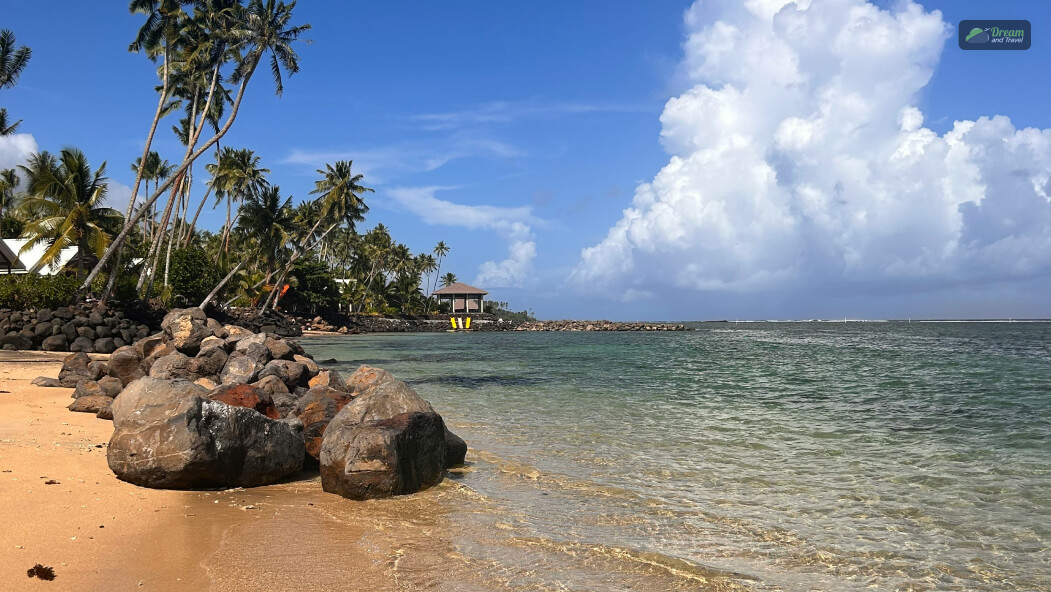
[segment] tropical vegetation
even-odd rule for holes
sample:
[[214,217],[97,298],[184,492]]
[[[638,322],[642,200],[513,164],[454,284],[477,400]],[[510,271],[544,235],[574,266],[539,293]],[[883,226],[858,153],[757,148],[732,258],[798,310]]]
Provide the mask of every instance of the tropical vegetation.
[[[48,303],[58,298],[141,299],[161,305],[220,305],[290,310],[295,313],[422,314],[438,311],[434,290],[457,281],[455,274],[442,269],[451,248],[442,240],[430,252],[416,253],[393,238],[383,223],[364,230],[371,187],[351,160],[338,160],[319,167],[312,186],[295,196],[269,180],[264,156],[247,147],[225,145],[223,139],[236,121],[244,101],[261,88],[248,86],[260,69],[268,72],[277,96],[301,67],[297,49],[310,26],[294,21],[295,1],[267,0],[132,0],[128,8],[143,19],[128,48],[147,57],[156,73],[156,108],[145,130],[142,155],[129,164],[136,177],[124,212],[109,208],[106,162],[93,169],[85,153],[68,146],[55,155],[43,150],[16,169],[0,170],[0,231],[3,237],[28,239],[24,252],[44,244],[44,262],[58,262],[62,253],[75,248],[75,261],[52,289],[41,288],[48,280],[8,280],[9,289],[47,294]],[[0,31],[0,88],[11,88],[26,67],[32,50],[17,46],[13,32]],[[219,209],[226,219],[216,233],[197,227],[204,208]],[[180,149],[162,155],[156,138],[168,122]],[[0,109],[0,133],[12,133],[16,127]]]

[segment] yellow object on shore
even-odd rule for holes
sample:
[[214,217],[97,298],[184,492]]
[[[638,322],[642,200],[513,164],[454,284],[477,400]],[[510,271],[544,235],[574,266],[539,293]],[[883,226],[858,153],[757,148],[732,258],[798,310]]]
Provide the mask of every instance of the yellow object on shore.
[[471,323],[471,319],[470,317],[466,317],[466,322],[465,329],[469,330],[470,328]]
[[455,329],[457,328],[456,319],[455,317],[450,317],[450,321],[452,325],[453,329]]

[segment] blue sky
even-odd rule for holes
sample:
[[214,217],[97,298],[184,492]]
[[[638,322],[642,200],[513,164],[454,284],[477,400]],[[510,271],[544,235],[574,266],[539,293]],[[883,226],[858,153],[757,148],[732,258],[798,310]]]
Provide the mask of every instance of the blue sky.
[[[674,179],[676,157],[698,162],[720,149],[696,140],[719,114],[708,105],[681,117],[665,108],[669,100],[729,83],[755,98],[756,114],[784,101],[784,94],[761,94],[759,82],[737,73],[753,71],[772,60],[744,57],[716,65],[710,45],[717,22],[764,32],[769,18],[717,1],[691,8],[692,2],[327,3],[305,0],[296,8],[297,20],[314,25],[300,49],[302,72],[286,81],[284,96],[275,98],[269,79],[257,76],[226,145],[252,147],[284,191],[302,200],[313,185],[315,169],[335,159],[352,159],[375,189],[365,229],[380,221],[415,251],[428,251],[441,239],[453,247],[444,269],[469,282],[480,280],[496,297],[546,317],[663,318],[1051,316],[1044,294],[1051,272],[1048,255],[1017,269],[989,257],[1012,257],[988,230],[1025,216],[1023,206],[951,194],[938,209],[917,206],[915,218],[956,228],[935,244],[916,239],[924,228],[888,218],[883,229],[799,231],[828,218],[829,211],[808,212],[752,235],[725,231],[754,225],[755,211],[776,212],[779,197],[724,220],[723,230],[675,208],[735,202],[735,193],[706,180],[721,165]],[[125,2],[94,3],[52,2],[46,12],[29,2],[6,6],[4,24],[35,52],[17,87],[0,93],[4,105],[41,150],[78,145],[94,163],[108,161],[111,180],[130,186],[155,104],[153,68],[144,57],[125,51],[142,18],[128,14]],[[871,27],[916,39],[889,41],[910,47],[886,57],[931,73],[908,93],[873,100],[862,127],[898,119],[897,107],[913,106],[922,113],[922,127],[942,141],[958,121],[1006,114],[1012,129],[976,126],[963,142],[998,142],[1024,128],[1051,129],[1051,111],[1046,109],[1051,48],[1041,40],[1051,26],[1051,6],[1040,0],[999,3],[956,0],[924,3],[918,14],[899,2],[877,2],[886,18]],[[1026,18],[1034,28],[1033,48],[1024,52],[963,52],[956,47],[955,30],[938,32],[923,15],[934,9],[953,28],[960,19]],[[802,178],[815,154],[787,156],[760,159],[778,171],[778,185],[795,213],[818,188],[844,192],[844,203],[871,199],[837,228],[887,212],[886,197],[853,192],[851,179],[815,178],[786,186],[789,169]],[[873,171],[945,188],[948,178],[970,179],[954,157],[918,160],[907,171],[890,173],[882,156],[866,154]],[[768,129],[745,129],[770,155],[785,124],[820,111],[821,91],[812,94]],[[1022,147],[1003,158],[1025,163],[1027,179],[1043,179],[1048,163],[1039,138],[1025,137]],[[843,24],[846,12],[817,12],[819,0],[798,21],[816,37],[822,23]],[[813,65],[807,80],[855,78],[856,89],[880,88],[878,81]],[[166,124],[154,144],[164,157],[176,161],[182,152]],[[1016,232],[1031,245],[1050,238],[1043,223]],[[990,196],[999,187],[982,163],[973,164]],[[740,241],[759,242],[785,234],[747,257]],[[787,251],[794,257],[777,267],[756,260]],[[878,241],[912,246],[889,259]],[[205,215],[205,227],[218,228],[223,213]],[[967,242],[987,249],[944,254]],[[967,215],[959,204],[969,199],[983,205]],[[639,185],[654,186],[654,197],[640,200]],[[621,222],[628,230],[622,239],[609,234]],[[897,196],[912,190],[910,185],[886,189]],[[800,55],[827,50],[791,46]],[[16,158],[14,147],[3,148],[0,158]],[[905,141],[889,132],[874,141]],[[700,45],[683,46],[691,35]]]

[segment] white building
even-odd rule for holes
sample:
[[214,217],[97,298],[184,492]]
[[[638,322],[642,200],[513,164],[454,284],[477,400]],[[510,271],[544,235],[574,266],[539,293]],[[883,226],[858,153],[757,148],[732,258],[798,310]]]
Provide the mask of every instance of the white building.
[[78,250],[74,247],[69,247],[62,249],[57,260],[52,265],[42,265],[41,260],[48,247],[47,242],[41,242],[22,253],[23,248],[31,239],[0,239],[0,274],[17,274],[36,273],[42,275],[53,275],[59,272],[71,261],[75,258]]

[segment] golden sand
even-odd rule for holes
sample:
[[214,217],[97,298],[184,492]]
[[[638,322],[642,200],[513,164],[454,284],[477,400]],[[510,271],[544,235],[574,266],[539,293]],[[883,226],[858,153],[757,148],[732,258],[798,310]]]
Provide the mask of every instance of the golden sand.
[[[262,488],[196,492],[151,490],[118,481],[106,464],[106,447],[113,425],[90,414],[68,412],[71,389],[34,387],[29,382],[38,375],[57,376],[62,356],[0,351],[0,549],[0,590],[196,590],[395,590],[395,561],[384,546],[364,542],[365,522],[354,519],[369,512],[369,504],[357,504],[322,492],[316,473],[300,475],[298,480]],[[27,571],[37,563],[54,568],[56,580],[46,581],[27,577]]]

